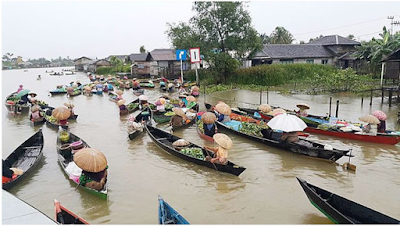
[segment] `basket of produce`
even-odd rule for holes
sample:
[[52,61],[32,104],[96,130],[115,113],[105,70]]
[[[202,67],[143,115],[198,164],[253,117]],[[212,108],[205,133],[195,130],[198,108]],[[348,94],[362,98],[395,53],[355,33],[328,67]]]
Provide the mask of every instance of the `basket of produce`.
[[66,131],[62,131],[60,134],[60,138],[61,142],[65,143],[69,141],[69,133]]
[[200,148],[182,148],[184,149],[179,150],[183,153],[192,157],[202,160],[205,158],[203,152],[204,151]]

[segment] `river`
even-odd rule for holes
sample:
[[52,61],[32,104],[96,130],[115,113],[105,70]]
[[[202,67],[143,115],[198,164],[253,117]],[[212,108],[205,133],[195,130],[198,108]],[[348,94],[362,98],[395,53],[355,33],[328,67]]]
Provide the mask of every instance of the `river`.
[[[351,163],[357,166],[356,172],[347,171],[340,166],[302,157],[298,155],[260,144],[229,133],[235,146],[229,151],[229,160],[247,168],[239,177],[223,173],[184,161],[165,152],[154,144],[146,133],[132,141],[127,138],[126,126],[127,116],[120,117],[117,105],[108,100],[108,95],[88,97],[81,95],[69,99],[65,96],[49,96],[48,90],[55,89],[56,85],[68,84],[77,80],[84,84],[90,82],[85,73],[77,73],[73,75],[51,76],[44,71],[49,70],[61,71],[61,68],[36,69],[2,71],[2,101],[9,94],[17,90],[20,84],[38,94],[37,99],[46,101],[50,106],[58,107],[69,101],[75,105],[75,113],[79,115],[77,122],[70,122],[70,131],[86,141],[90,146],[103,152],[107,156],[109,166],[108,187],[108,200],[103,200],[78,188],[68,181],[57,161],[56,146],[56,131],[46,125],[42,125],[45,144],[43,151],[44,157],[38,166],[29,176],[12,188],[10,192],[52,218],[54,217],[53,199],[57,199],[66,207],[92,224],[157,224],[157,194],[161,196],[192,224],[324,224],[332,222],[309,202],[296,177],[304,179],[310,183],[381,212],[394,218],[400,219],[400,145],[381,145],[342,139],[319,135],[311,135],[309,139],[318,139],[337,148],[353,148]],[[361,115],[369,114],[374,110],[382,110],[388,114],[387,128],[399,130],[396,121],[399,108],[396,104],[389,109],[388,104],[381,105],[380,98],[373,98],[373,105],[369,106],[369,97],[361,107],[361,99],[337,94],[333,98],[333,103],[340,99],[339,117],[356,122]],[[28,114],[14,116],[8,114],[3,103],[2,120],[2,155],[3,159],[28,138],[41,128],[30,126]],[[268,98],[270,105],[293,109],[298,102],[307,102],[311,107],[308,113],[324,115],[329,111],[329,95],[312,96],[308,95],[282,95],[269,91]],[[202,94],[197,100],[204,111],[203,100],[214,104],[219,100],[223,100],[231,106],[258,106],[244,103],[259,103],[259,93],[242,90],[231,90],[206,96]],[[199,145],[207,144],[197,135],[195,126],[173,133]],[[144,91],[151,101],[155,101],[160,94],[157,89]],[[129,102],[136,98],[131,91],[124,91],[123,97]],[[343,164],[348,158],[341,158],[338,163]],[[263,93],[263,103],[267,98],[267,94]],[[42,77],[41,81],[36,79],[39,73]],[[336,111],[333,104],[332,112]]]

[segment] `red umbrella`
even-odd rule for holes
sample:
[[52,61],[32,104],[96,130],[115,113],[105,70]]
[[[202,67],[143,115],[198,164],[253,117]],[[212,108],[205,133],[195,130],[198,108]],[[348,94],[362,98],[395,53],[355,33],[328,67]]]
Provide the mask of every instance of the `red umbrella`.
[[383,121],[387,119],[387,116],[383,111],[377,110],[373,112],[372,115],[378,118],[378,119]]

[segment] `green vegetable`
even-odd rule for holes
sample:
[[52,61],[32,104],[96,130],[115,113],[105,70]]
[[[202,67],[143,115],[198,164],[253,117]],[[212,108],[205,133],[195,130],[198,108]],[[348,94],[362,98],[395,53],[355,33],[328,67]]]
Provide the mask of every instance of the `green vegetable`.
[[261,130],[269,128],[267,124],[262,121],[261,121],[259,125],[255,124],[257,123],[242,122],[242,126],[239,130],[239,132],[240,132],[250,135],[261,137],[263,137]]
[[204,123],[200,120],[198,120],[197,123],[199,129],[203,134],[204,132]]
[[171,111],[166,112],[164,115],[167,116],[171,116],[175,115],[175,113]]
[[202,160],[204,159],[204,155],[202,149],[200,148],[183,148],[185,149],[181,149],[181,152],[195,158]]
[[139,105],[136,103],[131,103],[127,105],[127,109],[130,111],[131,111],[138,107]]

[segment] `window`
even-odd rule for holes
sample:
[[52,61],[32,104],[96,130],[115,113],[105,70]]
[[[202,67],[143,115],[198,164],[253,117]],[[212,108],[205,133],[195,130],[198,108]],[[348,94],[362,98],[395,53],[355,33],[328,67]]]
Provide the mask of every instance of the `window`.
[[138,64],[138,68],[141,69],[145,68],[144,67],[144,64]]
[[328,59],[322,59],[321,62],[321,64],[328,64]]
[[314,64],[314,59],[308,59],[307,58],[306,63],[313,64]]
[[280,62],[282,64],[293,64],[294,63],[293,59],[281,59]]

